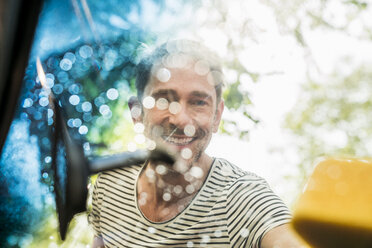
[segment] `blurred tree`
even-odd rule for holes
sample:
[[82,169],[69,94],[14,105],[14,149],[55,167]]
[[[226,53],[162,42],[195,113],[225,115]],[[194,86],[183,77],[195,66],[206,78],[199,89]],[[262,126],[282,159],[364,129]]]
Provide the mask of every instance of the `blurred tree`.
[[302,174],[302,178],[301,183],[304,184],[304,179],[308,177],[316,160],[322,157],[332,157],[336,156],[349,157],[368,157],[372,156],[372,128],[370,124],[372,120],[372,72],[367,64],[358,68],[345,77],[336,72],[324,81],[318,82],[311,81],[305,84],[303,93],[298,103],[292,112],[287,116],[286,125],[293,133],[296,137],[296,144],[301,163],[299,164]]

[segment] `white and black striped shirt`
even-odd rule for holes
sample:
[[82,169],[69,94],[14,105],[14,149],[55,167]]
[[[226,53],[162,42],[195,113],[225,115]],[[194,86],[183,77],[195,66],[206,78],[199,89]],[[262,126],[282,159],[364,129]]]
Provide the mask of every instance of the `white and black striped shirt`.
[[136,181],[142,167],[137,165],[105,172],[100,174],[94,186],[92,210],[89,214],[89,220],[95,231],[95,235],[102,236],[106,247],[214,247],[260,247],[261,240],[265,233],[275,227],[290,221],[290,212],[280,198],[272,192],[265,180],[252,173],[244,172],[239,168],[223,159],[215,159],[205,182],[190,204],[180,213],[171,220],[160,223],[154,223],[145,218],[137,206],[136,187]]

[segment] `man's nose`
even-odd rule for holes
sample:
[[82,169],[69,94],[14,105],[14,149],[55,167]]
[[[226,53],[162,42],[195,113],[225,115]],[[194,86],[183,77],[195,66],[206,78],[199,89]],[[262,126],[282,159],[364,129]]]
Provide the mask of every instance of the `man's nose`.
[[179,104],[175,104],[175,108],[173,109],[174,110],[170,109],[170,115],[169,120],[170,124],[172,124],[178,127],[179,128],[183,128],[187,125],[191,123],[192,123],[192,119],[187,109],[184,105],[177,103]]

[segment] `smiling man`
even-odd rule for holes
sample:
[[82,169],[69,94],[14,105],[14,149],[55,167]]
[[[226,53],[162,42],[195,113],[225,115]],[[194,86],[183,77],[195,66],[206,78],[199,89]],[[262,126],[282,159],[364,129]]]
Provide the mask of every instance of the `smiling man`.
[[182,40],[168,42],[159,47],[139,62],[136,83],[138,98],[129,101],[134,123],[137,128],[143,129],[150,148],[155,144],[168,150],[178,158],[175,164],[167,164],[161,161],[148,161],[143,165],[136,165],[101,173],[96,182],[93,194],[93,207],[89,217],[95,231],[94,247],[277,247],[300,247],[289,230],[290,213],[284,203],[271,190],[264,179],[243,170],[223,159],[210,157],[205,152],[213,133],[217,132],[224,106],[221,94],[223,82],[222,70],[217,58],[206,48],[195,42]]

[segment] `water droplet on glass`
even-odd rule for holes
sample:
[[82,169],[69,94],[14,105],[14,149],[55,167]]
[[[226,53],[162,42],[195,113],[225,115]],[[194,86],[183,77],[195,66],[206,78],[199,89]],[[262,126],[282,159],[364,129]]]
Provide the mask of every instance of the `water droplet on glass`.
[[137,144],[141,144],[145,143],[146,139],[146,137],[142,134],[137,134],[134,138],[134,139]]
[[152,130],[152,134],[154,137],[158,137],[162,135],[163,135],[164,131],[164,128],[163,127],[159,125],[155,125]]
[[141,108],[139,107],[134,106],[131,110],[131,114],[132,118],[137,119],[139,116],[140,118],[141,112]]
[[73,123],[74,119],[70,119],[67,121],[67,125],[72,128],[73,127],[74,127]]
[[81,86],[78,85],[80,84],[73,83],[75,84],[71,84],[68,88],[69,93],[75,95],[79,94],[81,90]]
[[181,104],[177,102],[171,102],[169,105],[169,109],[170,113],[175,114],[179,113],[181,110]]
[[146,148],[149,150],[154,150],[156,147],[156,143],[152,140],[148,139],[146,142]]
[[98,107],[99,107],[105,103],[105,99],[102,97],[100,96],[94,99],[94,104]]
[[105,105],[101,105],[99,108],[99,111],[103,116],[108,115],[109,115],[111,111],[109,106],[104,104]]
[[149,96],[148,96],[144,98],[143,101],[143,106],[148,109],[152,109],[155,105],[155,99],[153,97]]
[[86,45],[82,45],[84,46],[80,47],[79,51],[79,55],[83,58],[85,59],[91,57],[93,53],[93,49],[90,46]]
[[176,162],[173,167],[174,167],[174,168],[177,172],[182,173],[186,172],[188,168],[185,162],[181,160],[180,160],[176,161]]
[[93,118],[91,114],[89,113],[84,113],[83,116],[83,120],[86,122],[90,122],[92,119]]
[[246,228],[242,228],[240,231],[240,236],[244,238],[247,238],[249,234],[249,230]]
[[171,194],[167,192],[163,194],[163,200],[166,201],[170,201],[171,199]]
[[32,106],[33,104],[33,100],[30,98],[26,98],[23,103],[23,108],[27,108]]
[[187,247],[189,248],[193,247],[193,242],[192,241],[188,241],[187,243]]
[[160,164],[161,165],[157,165],[155,169],[156,173],[160,175],[162,175],[166,174],[167,170],[167,169],[164,165]]
[[139,205],[144,206],[142,205],[146,205],[147,200],[144,198],[140,198],[138,201]]
[[178,185],[177,185],[173,188],[173,192],[177,195],[181,194],[183,190],[182,186]]
[[138,122],[134,124],[134,129],[135,133],[142,133],[144,132],[144,128],[145,128],[143,124],[139,122]]
[[110,100],[115,100],[117,99],[119,95],[118,90],[117,90],[114,88],[110,88],[106,93],[107,98]]
[[78,130],[81,135],[84,135],[88,133],[88,127],[84,125],[83,125],[79,127],[79,130]]
[[327,173],[330,178],[336,180],[341,177],[342,173],[342,171],[340,167],[336,166],[332,166],[328,168],[327,169]]
[[164,98],[159,98],[156,102],[156,107],[160,110],[164,110],[168,108],[168,100],[167,100]]
[[79,96],[77,95],[71,95],[69,98],[69,100],[70,104],[75,105],[79,104],[80,100]]
[[192,137],[195,133],[196,130],[194,125],[190,124],[187,124],[184,129],[184,134],[187,136]]
[[183,159],[187,159],[186,160],[191,158],[192,157],[192,153],[191,149],[187,148],[185,148],[181,150],[181,155]]
[[196,73],[201,76],[207,75],[210,69],[209,68],[209,63],[207,61],[203,60],[200,60],[195,63],[194,68],[195,73]]
[[69,71],[72,67],[72,63],[71,60],[70,60],[66,58],[65,58],[61,60],[60,63],[60,68],[65,71]]
[[149,168],[149,169],[146,170],[145,175],[146,175],[148,179],[153,179],[155,176],[155,171]]
[[197,166],[193,166],[190,170],[190,174],[194,177],[199,179],[203,177],[204,174],[202,169],[201,168]]
[[73,63],[75,63],[76,59],[76,58],[75,54],[71,52],[67,52],[66,54],[65,52],[64,58],[68,59]]
[[202,242],[204,243],[208,243],[210,240],[210,236],[208,235],[203,235],[202,238]]
[[140,194],[140,198],[147,198],[148,195],[147,192],[141,192]]
[[190,184],[186,186],[185,191],[189,194],[190,194],[194,193],[195,189],[193,185],[191,184]]
[[39,100],[39,102],[40,106],[44,107],[48,105],[49,104],[49,100],[48,97],[41,97]]
[[85,151],[89,151],[90,150],[90,146],[89,142],[85,142],[83,145],[83,147]]
[[42,176],[44,179],[48,178],[48,174],[49,173],[45,172],[42,174]]
[[63,71],[59,71],[61,72],[58,72],[57,77],[59,81],[63,83],[68,81],[69,80],[69,76],[67,72]]
[[46,164],[47,163],[50,163],[52,159],[50,156],[46,156],[44,160]]
[[[54,75],[52,79],[51,77],[46,77],[46,79],[44,87],[49,89],[53,87],[54,85]],[[52,75],[54,74],[50,74],[48,75]]]
[[214,232],[214,236],[217,237],[221,237],[222,235],[222,231],[221,230],[217,230]]
[[137,148],[136,143],[132,142],[129,142],[127,146],[128,150],[128,151],[132,152],[136,151]]
[[182,204],[178,204],[178,207],[177,208],[179,212],[183,211],[185,208],[186,207]]
[[156,75],[157,79],[161,82],[168,82],[171,76],[171,74],[169,70],[165,68],[161,68],[157,71]]
[[61,94],[63,91],[63,86],[60,84],[55,84],[53,87],[53,92],[56,94]]
[[223,82],[223,76],[221,72],[217,71],[212,71],[208,73],[207,78],[208,83],[213,86],[220,84]]
[[86,101],[87,102],[83,102],[81,108],[82,106],[82,110],[85,112],[90,112],[92,109],[92,105],[91,103]]
[[81,119],[77,118],[73,119],[73,127],[79,127],[83,124],[82,123]]

